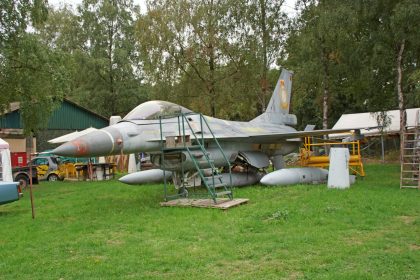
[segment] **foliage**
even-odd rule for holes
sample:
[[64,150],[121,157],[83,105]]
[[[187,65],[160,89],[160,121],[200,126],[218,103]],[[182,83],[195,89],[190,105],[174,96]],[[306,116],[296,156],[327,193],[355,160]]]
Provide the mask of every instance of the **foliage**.
[[[351,44],[355,41],[352,32],[357,24],[352,8],[348,1],[329,1],[299,1],[302,6],[299,16],[292,22],[290,36],[287,42],[283,63],[288,67],[294,70],[296,74],[294,78],[294,110],[303,126],[310,121],[321,124],[324,129],[332,123],[331,119],[336,120],[343,113],[354,111],[355,107],[360,106],[357,102],[357,96],[351,93],[356,90],[352,78],[356,75],[350,74],[357,70],[352,68],[357,67],[358,61],[354,61],[354,48]],[[308,115],[308,111],[313,113]]]
[[65,96],[103,115],[124,114],[140,103],[149,99],[162,99],[172,101],[201,112],[222,118],[248,120],[263,112],[278,77],[278,65],[294,71],[292,112],[298,116],[299,129],[310,123],[329,128],[343,113],[367,112],[383,112],[390,109],[416,107],[420,106],[420,28],[420,4],[415,0],[347,0],[343,1],[323,0],[298,0],[297,15],[291,19],[283,12],[283,1],[265,0],[208,0],[204,1],[170,0],[147,1],[147,11],[142,14],[132,0],[85,0],[74,10],[68,7],[47,7],[44,0],[10,0],[0,2],[0,110],[4,110],[11,101],[21,101],[25,125],[27,133],[42,126],[55,105]]
[[20,101],[21,116],[25,134],[29,135],[47,124],[47,119],[66,91],[68,83],[65,70],[62,66],[61,54],[50,49],[38,39],[37,35],[26,31],[30,25],[36,26],[44,21],[47,15],[44,1],[36,0],[32,1],[3,1],[0,5],[0,12],[2,20],[0,20],[0,90],[1,94],[0,101],[0,111],[7,109],[10,102]]
[[[228,22],[230,28],[234,34],[235,44],[238,51],[242,59],[246,61],[245,65],[240,74],[243,77],[242,82],[248,81],[249,85],[247,86],[248,92],[253,93],[257,99],[258,113],[264,112],[275,85],[275,81],[269,80],[268,73],[273,67],[281,52],[286,38],[287,15],[283,11],[283,1],[255,0],[246,0],[237,5],[232,5],[231,11],[232,15],[232,19]],[[236,93],[233,89],[232,94]]]
[[133,4],[133,1],[122,1],[96,0],[94,1],[83,1],[75,13],[69,8],[65,6],[58,10],[51,10],[49,19],[43,26],[39,28],[42,38],[54,48],[67,52],[67,59],[66,68],[71,72],[72,90],[68,96],[77,102],[86,106],[105,116],[127,113],[137,104],[147,100],[146,88],[142,83],[140,68],[141,67],[134,37],[134,24],[139,14],[139,8]]
[[202,1],[162,1],[148,1],[148,13],[140,18],[137,27],[138,40],[144,57],[144,70],[149,82],[154,84],[155,96],[171,100],[215,116],[242,119],[252,117],[266,105],[268,82],[267,73],[274,62],[280,49],[279,44],[284,38],[284,26],[285,16],[280,10],[281,3],[270,1],[238,1],[234,0]]
[[220,97],[220,82],[238,73],[239,58],[234,53],[233,45],[229,42],[231,30],[227,29],[229,14],[229,1],[225,0],[195,1],[174,1],[162,0],[162,1],[148,1],[148,13],[139,20],[137,28],[142,51],[145,56],[144,70],[148,75],[151,82],[157,84],[161,81],[171,87],[175,87],[181,81],[194,84],[195,88],[210,106],[211,115],[216,115],[216,102]]
[[253,186],[235,189],[235,197],[250,198],[249,203],[224,212],[216,209],[186,208],[165,208],[158,206],[163,196],[163,185],[127,186],[115,181],[101,182],[43,182],[35,188],[36,219],[32,221],[29,198],[26,192],[22,201],[0,206],[0,266],[2,279],[134,279],[295,279],[402,279],[418,279],[420,272],[418,264],[420,219],[419,191],[410,189],[399,190],[399,167],[395,165],[367,165],[367,178],[358,181],[347,190],[328,190],[325,185],[276,187]]
[[397,92],[397,57],[399,44],[403,38],[407,42],[403,59],[403,90],[406,101],[405,107],[414,107],[419,105],[415,87],[416,79],[410,78],[418,71],[419,45],[417,24],[420,19],[418,4],[413,1],[300,1],[301,9],[299,17],[293,22],[291,35],[288,40],[286,47],[285,64],[296,71],[295,84],[295,108],[299,117],[303,118],[302,123],[307,117],[307,107],[316,113],[319,124],[321,119],[321,113],[319,109],[323,105],[321,101],[327,84],[329,89],[327,115],[329,125],[334,123],[342,113],[350,113],[366,111],[381,111],[395,109],[398,103]]
[[89,92],[85,92],[81,97],[82,100],[89,100],[87,104],[97,109],[100,113],[108,115],[113,114],[120,114],[127,111],[127,108],[139,101],[140,76],[136,71],[135,67],[139,67],[138,57],[135,48],[136,44],[134,38],[134,23],[139,13],[138,7],[133,5],[133,1],[88,0],[83,2],[78,8],[80,26],[82,31],[83,47],[86,51],[87,57],[86,63],[82,64],[82,69],[80,69],[85,76],[84,87],[89,89]]

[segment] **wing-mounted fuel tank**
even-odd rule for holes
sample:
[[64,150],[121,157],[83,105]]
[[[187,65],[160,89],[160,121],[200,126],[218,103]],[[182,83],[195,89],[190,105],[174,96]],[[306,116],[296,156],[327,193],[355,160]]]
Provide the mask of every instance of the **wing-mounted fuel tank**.
[[[172,172],[166,171],[165,173],[160,169],[150,169],[152,170],[141,171],[133,173],[126,175],[119,179],[120,182],[131,185],[140,185],[160,182],[164,182],[164,174],[167,180],[171,179],[173,175]],[[237,187],[242,186],[257,184],[263,175],[262,173],[246,172],[241,173],[232,173],[232,187]],[[221,173],[222,178],[223,182],[230,182],[230,178],[229,173]],[[195,178],[193,177],[189,178],[192,180],[199,178],[195,172]],[[201,185],[200,183],[195,186]],[[194,184],[189,184],[192,186]]]
[[137,185],[155,183],[159,183],[164,181],[164,177],[169,180],[172,176],[172,173],[168,171],[166,172],[160,169],[150,169],[129,174],[124,176],[119,179],[120,182],[131,185]]
[[323,169],[319,168],[291,168],[289,169],[281,169],[270,173],[264,176],[259,182],[265,185],[280,185],[307,184],[317,184],[322,183],[327,181],[328,177],[328,170]]

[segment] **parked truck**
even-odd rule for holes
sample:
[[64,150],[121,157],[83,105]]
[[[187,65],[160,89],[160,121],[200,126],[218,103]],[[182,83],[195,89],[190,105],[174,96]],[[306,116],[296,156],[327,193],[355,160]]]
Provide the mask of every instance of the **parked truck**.
[[[25,189],[29,184],[30,182],[30,169],[27,165],[23,167],[16,167],[12,168],[12,170],[13,178],[15,182],[19,182],[21,190]],[[34,184],[38,184],[38,181],[37,170],[36,166],[32,166],[32,183]]]

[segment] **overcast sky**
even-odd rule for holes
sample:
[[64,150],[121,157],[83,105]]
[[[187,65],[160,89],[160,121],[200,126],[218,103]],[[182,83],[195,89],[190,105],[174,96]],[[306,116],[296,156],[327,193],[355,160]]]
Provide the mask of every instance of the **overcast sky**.
[[[68,4],[74,7],[74,8],[83,1],[81,0],[48,0],[48,2],[54,6],[59,7],[62,3]],[[291,16],[295,15],[294,7],[297,0],[285,0],[283,7],[286,13],[287,13]],[[134,0],[134,4],[140,5],[142,13],[146,10],[145,1],[146,0]]]

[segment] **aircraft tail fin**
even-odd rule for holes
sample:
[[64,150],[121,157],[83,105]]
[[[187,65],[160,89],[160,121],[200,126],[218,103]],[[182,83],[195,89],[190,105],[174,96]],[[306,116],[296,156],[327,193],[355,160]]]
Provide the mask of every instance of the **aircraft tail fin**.
[[282,69],[282,71],[276,85],[268,105],[265,112],[270,112],[287,114],[289,113],[291,96],[292,82],[292,77],[293,73],[286,69]]
[[277,124],[296,125],[297,121],[296,116],[292,114],[289,114],[291,97],[292,82],[292,78],[293,72],[283,68],[267,107],[264,113],[251,121],[252,122],[268,122]]

